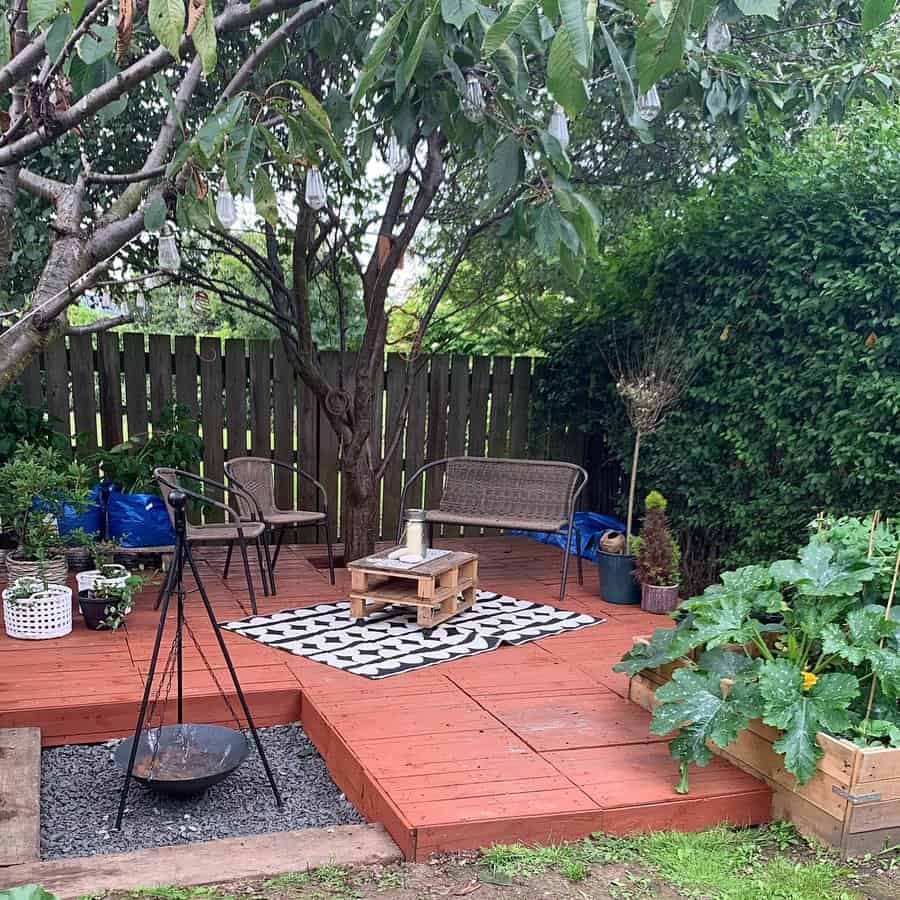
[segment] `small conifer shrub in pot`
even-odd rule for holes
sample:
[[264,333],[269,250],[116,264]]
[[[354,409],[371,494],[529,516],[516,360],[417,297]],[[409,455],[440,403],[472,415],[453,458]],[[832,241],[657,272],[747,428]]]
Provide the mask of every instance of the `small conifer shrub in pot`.
[[641,586],[641,608],[648,612],[660,614],[671,612],[678,604],[680,556],[680,548],[671,533],[666,514],[667,500],[657,491],[651,491],[645,499],[645,514],[641,533],[632,545],[636,556],[635,577]]

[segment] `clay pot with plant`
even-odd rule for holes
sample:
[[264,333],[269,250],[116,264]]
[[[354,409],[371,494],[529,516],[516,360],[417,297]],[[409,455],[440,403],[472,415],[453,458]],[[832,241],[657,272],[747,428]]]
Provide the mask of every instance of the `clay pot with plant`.
[[15,455],[0,467],[0,522],[15,534],[17,547],[6,556],[7,573],[10,581],[23,576],[40,577],[49,582],[65,584],[67,573],[66,547],[70,540],[59,535],[57,520],[68,508],[80,513],[87,506],[89,471],[83,464],[66,460],[55,449],[23,443]]
[[640,535],[632,540],[632,548],[636,556],[635,578],[641,586],[641,608],[648,612],[660,614],[671,612],[678,604],[681,553],[677,542],[671,533],[666,513],[667,501],[659,491],[651,491],[645,499],[645,514]]

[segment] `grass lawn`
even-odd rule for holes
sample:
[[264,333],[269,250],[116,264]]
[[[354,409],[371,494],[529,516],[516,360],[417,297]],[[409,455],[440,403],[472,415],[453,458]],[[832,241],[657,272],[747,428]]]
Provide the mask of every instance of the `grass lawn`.
[[358,868],[327,866],[301,873],[290,873],[261,882],[244,882],[209,888],[159,888],[112,896],[117,900],[363,900],[426,900],[470,896],[475,900],[579,900],[614,897],[618,900],[666,900],[683,897],[717,900],[851,900],[857,898],[892,900],[900,896],[900,847],[879,856],[842,864],[835,856],[802,840],[789,825],[779,823],[765,828],[737,830],[722,827],[698,833],[663,832],[623,839],[599,835],[569,844],[538,848],[505,844],[477,852],[439,856],[427,864],[404,864]]

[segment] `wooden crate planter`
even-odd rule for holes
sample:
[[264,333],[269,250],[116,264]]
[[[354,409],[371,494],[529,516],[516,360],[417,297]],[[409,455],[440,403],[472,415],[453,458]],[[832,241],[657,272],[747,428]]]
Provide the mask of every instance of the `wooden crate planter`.
[[[773,790],[772,819],[791,821],[801,833],[839,849],[844,857],[856,857],[900,844],[900,748],[861,748],[850,742],[820,733],[817,740],[824,753],[817,765],[817,772],[807,784],[799,785],[793,775],[785,771],[783,758],[772,746],[781,733],[777,730],[756,719],[725,749],[710,745],[712,751],[743,770],[766,782]],[[687,661],[678,661],[659,668],[647,670],[631,678],[628,698],[650,712],[656,705],[655,690],[671,678],[672,672]]]

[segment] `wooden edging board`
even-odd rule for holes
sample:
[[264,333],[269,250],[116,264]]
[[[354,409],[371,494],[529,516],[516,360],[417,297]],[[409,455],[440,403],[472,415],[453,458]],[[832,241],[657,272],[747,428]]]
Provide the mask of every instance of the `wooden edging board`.
[[402,861],[402,854],[381,825],[354,825],[307,829],[167,846],[118,854],[101,854],[80,858],[64,858],[0,868],[0,890],[23,884],[36,883],[63,899],[95,895],[104,891],[122,891],[170,885],[190,886],[269,877],[288,872],[299,872],[329,864],[344,866],[382,864]]
[[40,859],[40,790],[41,732],[39,728],[24,727],[18,728],[0,729],[0,867],[11,866]]
[[[812,780],[800,786],[794,776],[785,770],[783,757],[772,746],[780,736],[780,731],[755,720],[725,749],[709,744],[711,751],[767,783],[773,790],[773,818],[792,821],[801,833],[818,839],[840,850],[843,856],[850,857],[879,852],[900,842],[900,748],[861,748],[849,741],[818,733],[817,740],[823,752]],[[656,704],[655,689],[670,680],[675,669],[688,664],[686,660],[641,672],[630,680],[628,698],[651,712]]]

